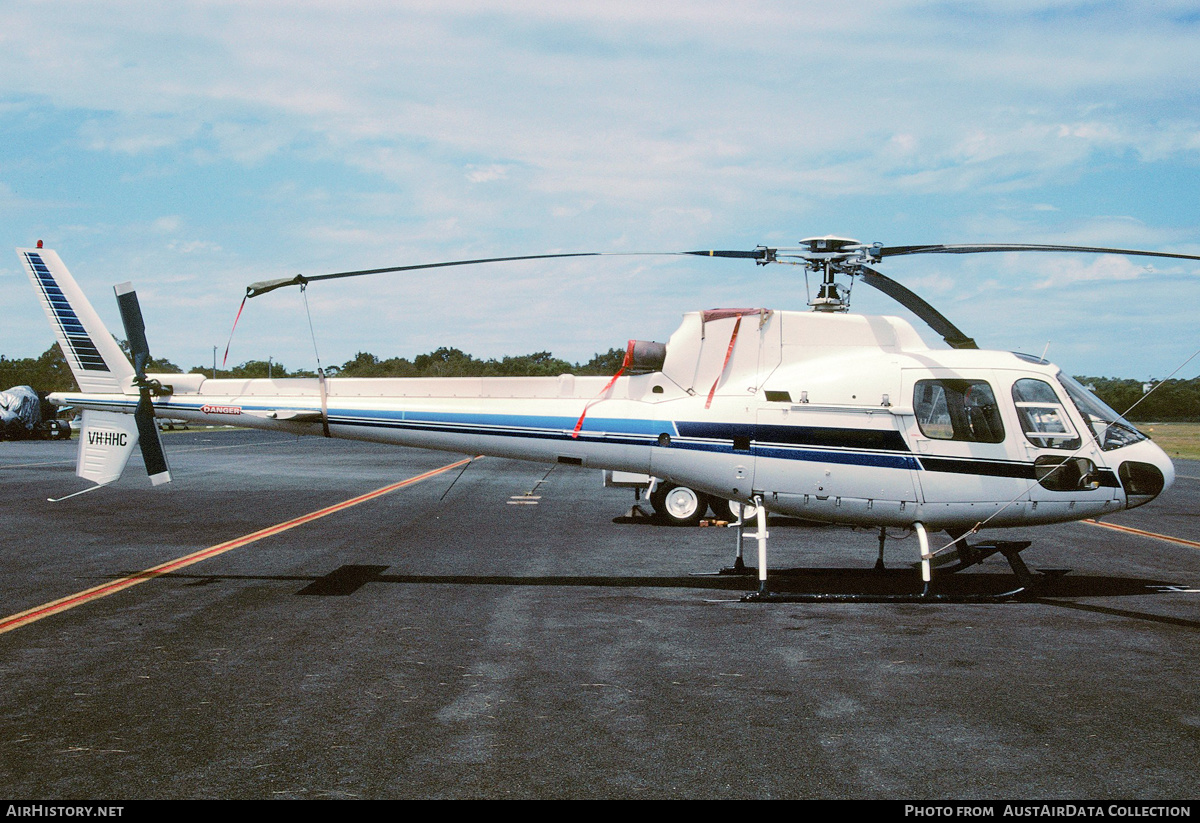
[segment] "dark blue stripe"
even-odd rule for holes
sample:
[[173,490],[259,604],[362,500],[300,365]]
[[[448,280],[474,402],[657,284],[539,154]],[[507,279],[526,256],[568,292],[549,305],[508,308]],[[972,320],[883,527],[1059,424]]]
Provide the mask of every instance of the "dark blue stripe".
[[860,465],[881,468],[917,470],[921,467],[913,456],[893,453],[834,451],[811,449],[798,449],[776,448],[758,446],[753,449],[754,456],[782,459],[850,465]]
[[110,371],[78,317],[39,254],[26,252],[26,257],[63,336],[77,365],[87,371]]
[[923,468],[929,471],[995,477],[1005,477],[1036,480],[1033,463],[1019,463],[1000,461],[943,458],[922,456],[920,462]]
[[678,422],[680,436],[718,440],[751,439],[758,444],[771,444],[835,448],[866,449],[880,451],[910,452],[899,431],[894,429],[886,430],[827,427],[688,422]]

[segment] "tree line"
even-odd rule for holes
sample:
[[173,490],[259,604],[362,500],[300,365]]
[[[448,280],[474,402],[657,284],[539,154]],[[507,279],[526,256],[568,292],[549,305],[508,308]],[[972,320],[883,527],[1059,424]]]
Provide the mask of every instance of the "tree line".
[[[597,354],[585,363],[571,363],[544,352],[493,359],[478,359],[456,348],[441,347],[432,352],[409,359],[400,357],[381,359],[371,353],[361,352],[340,366],[332,365],[325,368],[327,376],[359,377],[555,376],[566,373],[582,375],[613,375],[620,368],[625,352],[617,348]],[[1186,380],[1174,379],[1157,384],[1152,392],[1145,394],[1143,380],[1087,376],[1075,378],[1095,392],[1100,399],[1119,412],[1132,408],[1127,417],[1134,422],[1200,420],[1200,377]],[[18,385],[28,385],[39,391],[78,391],[77,385],[59,347],[56,343],[36,358],[9,359],[0,354],[0,391]],[[216,369],[217,378],[316,377],[312,370],[289,370],[283,364],[260,360],[250,360],[229,369]],[[167,360],[152,360],[147,371],[162,373],[180,373],[184,370]],[[189,372],[214,376],[212,367],[194,366]]]
[[1096,377],[1076,377],[1078,381],[1089,388],[1109,406],[1121,413],[1128,411],[1127,418],[1133,422],[1170,421],[1200,421],[1200,377],[1184,380],[1172,379],[1151,384],[1135,379]]
[[[491,359],[479,359],[456,348],[441,347],[432,352],[418,355],[411,360],[401,357],[382,359],[370,353],[360,352],[344,364],[325,366],[326,376],[357,377],[447,377],[470,376],[555,376],[566,373],[582,375],[612,375],[621,367],[626,351],[616,348],[597,354],[585,363],[572,363],[545,352]],[[78,387],[58,345],[54,344],[37,358],[9,359],[0,354],[0,390],[17,385],[28,385],[39,391],[77,391]],[[203,365],[191,367],[188,372],[219,378],[316,377],[315,371],[305,369],[291,370],[278,361],[250,360],[228,369],[215,369]],[[166,359],[152,359],[145,369],[152,373],[184,373],[183,369]],[[118,341],[127,354],[128,348],[124,341]]]

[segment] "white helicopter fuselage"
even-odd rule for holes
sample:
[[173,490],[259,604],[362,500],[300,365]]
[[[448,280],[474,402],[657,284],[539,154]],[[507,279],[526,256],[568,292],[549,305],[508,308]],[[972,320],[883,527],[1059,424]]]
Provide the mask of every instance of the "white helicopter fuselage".
[[[1052,364],[1008,352],[930,349],[904,319],[880,316],[743,309],[688,313],[650,371],[617,377],[449,378],[208,379],[198,374],[151,374],[171,392],[154,400],[154,415],[199,424],[221,424],[642,473],[726,499],[747,502],[759,497],[768,511],[832,523],[957,529],[1024,526],[1090,518],[1146,502],[1171,485],[1175,469],[1161,448],[1126,428],[1118,446],[1101,440],[1113,421],[1090,417]],[[120,391],[52,394],[51,402],[101,412],[134,413],[139,389],[126,374]]]

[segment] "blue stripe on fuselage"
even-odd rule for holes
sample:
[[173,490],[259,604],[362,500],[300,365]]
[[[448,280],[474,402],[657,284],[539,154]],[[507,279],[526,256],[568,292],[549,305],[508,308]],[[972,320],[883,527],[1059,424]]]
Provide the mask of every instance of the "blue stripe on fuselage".
[[[682,432],[691,431],[712,435],[744,430],[733,425],[717,427],[684,422],[628,418],[588,418],[577,438],[571,437],[577,418],[560,416],[395,410],[346,409],[330,412],[330,426],[433,432],[451,434],[539,439],[548,441],[600,443],[647,446],[656,444],[661,434],[671,435],[670,448],[725,454],[735,453],[732,440],[718,437],[686,437]],[[751,449],[735,451],[746,456],[912,470],[921,469],[916,459],[905,450],[899,452],[894,441],[886,443],[892,449],[876,450],[862,448],[863,437],[874,437],[879,433],[868,430],[829,429],[826,437],[817,438],[820,445],[793,445],[785,443],[751,444]],[[171,409],[199,412],[203,403],[173,401],[155,404],[161,415],[169,416]],[[244,411],[267,411],[278,406],[239,404]],[[795,427],[806,435],[795,440],[806,443],[811,440],[812,427]],[[133,408],[136,400],[112,402],[114,407]],[[839,438],[838,432],[849,434]]]

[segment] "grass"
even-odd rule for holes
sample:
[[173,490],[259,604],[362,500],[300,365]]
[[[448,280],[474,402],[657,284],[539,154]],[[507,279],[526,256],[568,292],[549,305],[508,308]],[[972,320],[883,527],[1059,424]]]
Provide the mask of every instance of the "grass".
[[1184,422],[1169,422],[1167,423],[1144,423],[1136,424],[1141,431],[1150,437],[1172,458],[1200,460],[1200,423]]

